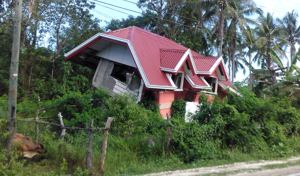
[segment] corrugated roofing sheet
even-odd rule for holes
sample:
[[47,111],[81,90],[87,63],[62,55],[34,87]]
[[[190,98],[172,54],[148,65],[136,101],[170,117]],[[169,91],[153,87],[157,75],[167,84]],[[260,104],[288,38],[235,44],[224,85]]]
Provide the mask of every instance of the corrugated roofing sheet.
[[183,50],[166,49],[160,49],[160,66],[164,68],[175,69],[175,68],[181,58],[182,58],[183,54],[187,51]]

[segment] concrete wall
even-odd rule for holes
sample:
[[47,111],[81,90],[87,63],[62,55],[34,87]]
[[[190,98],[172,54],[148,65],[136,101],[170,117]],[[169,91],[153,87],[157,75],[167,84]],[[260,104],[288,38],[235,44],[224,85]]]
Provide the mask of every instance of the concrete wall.
[[[98,65],[98,66],[94,75],[92,85],[97,88],[103,88],[110,92],[112,95],[116,94],[123,95],[121,94],[126,94],[132,96],[136,98],[138,97],[139,91],[138,86],[137,90],[133,91],[129,89],[128,85],[122,82],[111,76],[114,66],[114,63],[111,61],[104,59],[100,59]],[[139,81],[141,80],[137,80],[137,82]]]
[[110,76],[114,67],[114,63],[110,61],[102,59],[100,59],[95,73],[93,79],[92,85],[97,88],[105,88],[109,90],[113,90],[114,87],[116,83],[114,79]]
[[110,45],[99,52],[97,54],[98,57],[101,57],[106,59],[112,61],[119,63],[136,68],[136,65],[130,51],[127,46],[125,46],[114,44],[110,44]]
[[158,91],[156,98],[156,101],[159,107],[160,113],[162,116],[162,117],[166,118],[171,116],[171,109],[172,103],[175,99],[175,92],[173,91]]

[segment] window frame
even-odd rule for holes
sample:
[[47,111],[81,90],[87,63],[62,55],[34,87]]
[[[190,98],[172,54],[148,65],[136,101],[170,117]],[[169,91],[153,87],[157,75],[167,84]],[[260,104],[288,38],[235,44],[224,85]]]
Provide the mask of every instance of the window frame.
[[[176,72],[178,73],[176,75],[174,74],[167,73],[167,76],[169,80],[174,87],[176,87],[175,91],[183,91],[184,77],[185,76],[183,72]],[[180,87],[177,86],[172,78],[173,75],[177,76],[178,76],[178,74],[181,74]]]

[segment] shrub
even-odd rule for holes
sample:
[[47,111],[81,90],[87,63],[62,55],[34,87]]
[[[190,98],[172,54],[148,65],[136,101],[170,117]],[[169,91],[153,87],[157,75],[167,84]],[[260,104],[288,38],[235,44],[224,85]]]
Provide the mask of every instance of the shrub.
[[284,130],[285,132],[285,134],[289,136],[294,135],[300,135],[300,114],[294,107],[291,107],[287,108],[278,108],[277,111],[277,116],[276,121],[277,121],[286,128]]
[[171,108],[172,116],[173,117],[179,117],[184,119],[186,111],[185,109],[186,105],[186,102],[184,100],[180,99],[173,101]]
[[156,112],[151,111],[141,107],[134,102],[133,101],[133,100],[128,97],[121,96],[118,96],[108,99],[107,106],[107,116],[115,117],[113,118],[116,120],[114,120],[112,128],[112,132],[117,135],[126,136],[130,136],[138,134],[144,134],[148,132],[151,130],[150,126],[152,125],[154,121],[161,122],[162,119],[161,119],[160,115]]
[[71,126],[84,127],[89,123],[90,119],[94,119],[95,126],[103,126],[103,122],[105,118],[105,103],[108,97],[107,93],[101,90],[98,90],[89,92],[85,93],[75,92],[70,92],[59,98],[54,101],[48,101],[44,106],[47,111],[47,115],[51,116],[54,121],[58,122],[57,113],[61,112],[64,118],[64,120],[67,126]]
[[172,122],[174,127],[172,129],[173,138],[172,145],[174,152],[180,156],[185,162],[192,162],[201,159],[209,159],[216,158],[218,151],[218,142],[212,139],[213,131],[211,127],[207,125],[200,126],[196,123],[192,122],[193,123],[182,123],[182,121],[178,119],[173,119]]
[[1,96],[0,99],[0,118],[5,118],[7,115],[7,97],[5,96]]

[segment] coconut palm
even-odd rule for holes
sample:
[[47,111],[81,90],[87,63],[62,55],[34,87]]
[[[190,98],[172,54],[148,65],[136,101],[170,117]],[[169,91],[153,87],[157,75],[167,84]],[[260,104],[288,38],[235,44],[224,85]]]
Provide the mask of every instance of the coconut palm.
[[281,28],[285,38],[288,42],[288,45],[290,49],[290,59],[292,59],[288,63],[287,67],[291,66],[291,62],[292,64],[294,57],[295,59],[296,49],[295,44],[298,43],[299,45],[300,41],[300,24],[299,26],[297,22],[298,14],[294,11],[290,12],[288,12],[285,17],[281,20],[278,20],[280,24]]
[[[224,1],[225,5],[224,14],[223,29],[218,29],[219,32],[223,30],[227,36],[220,38],[223,34],[222,33],[218,35],[221,42],[223,46],[219,45],[218,53],[221,55],[221,51],[226,62],[229,62],[230,72],[232,81],[233,81],[239,66],[242,69],[241,63],[237,59],[245,58],[245,54],[240,52],[245,52],[241,48],[242,44],[241,42],[242,36],[247,36],[247,29],[250,24],[255,25],[255,21],[251,17],[255,14],[261,14],[262,10],[256,7],[255,3],[253,1],[243,0],[232,0],[228,1]],[[226,46],[225,51],[222,47]],[[237,56],[243,56],[241,57],[235,57]],[[218,19],[221,20],[221,18]]]
[[255,41],[254,30],[247,26],[247,28],[245,30],[245,35],[243,37],[243,45],[245,45],[244,48],[246,49],[246,53],[248,60],[249,61],[245,62],[248,67],[249,73],[248,82],[248,86],[251,90],[252,88],[252,80],[253,82],[252,74],[253,70],[252,61],[252,54],[256,52]]
[[266,16],[262,16],[258,18],[259,25],[255,28],[255,35],[257,36],[255,44],[256,48],[257,46],[257,51],[253,59],[264,69],[266,69],[271,73],[272,77],[272,81],[275,82],[276,80],[276,72],[277,70],[281,70],[283,69],[283,65],[281,59],[286,57],[285,51],[283,50],[283,46],[286,42],[283,40],[281,40],[280,36],[282,35],[281,31],[276,24],[274,19],[270,13],[269,12]]

